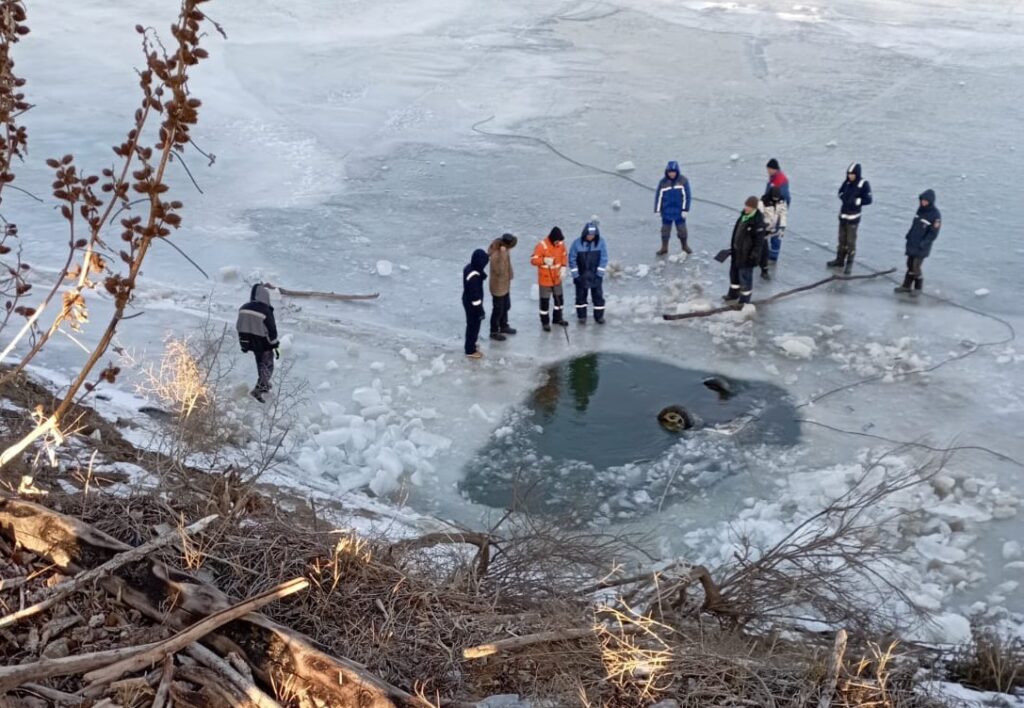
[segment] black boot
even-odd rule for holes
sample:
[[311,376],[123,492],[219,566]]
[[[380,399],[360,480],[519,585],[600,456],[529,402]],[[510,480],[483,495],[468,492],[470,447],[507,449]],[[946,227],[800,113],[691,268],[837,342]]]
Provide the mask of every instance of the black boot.
[[761,268],[761,272],[760,275],[763,280],[771,280],[771,276],[768,267],[763,267],[765,268]]
[[911,292],[911,287],[913,280],[913,278],[909,273],[905,275],[902,285],[894,288],[894,292],[901,294],[903,294]]
[[852,253],[847,256],[843,270],[843,275],[851,275],[854,262],[854,256]]
[[660,249],[656,252],[656,256],[663,256],[668,254],[668,239],[662,239],[662,245]]
[[499,332],[490,332],[490,340],[501,341],[505,341],[506,337]]
[[911,296],[916,297],[920,295],[922,290],[923,284],[923,277],[917,277],[914,282],[914,289],[910,292]]
[[688,239],[680,239],[681,248],[684,253],[688,254],[692,254],[692,249],[688,245]]
[[844,266],[845,262],[845,253],[842,249],[837,249],[836,256],[834,260],[830,261],[826,264],[828,268],[840,268]]
[[509,326],[505,326],[500,329],[501,334],[506,335],[514,335],[518,332],[516,329]]

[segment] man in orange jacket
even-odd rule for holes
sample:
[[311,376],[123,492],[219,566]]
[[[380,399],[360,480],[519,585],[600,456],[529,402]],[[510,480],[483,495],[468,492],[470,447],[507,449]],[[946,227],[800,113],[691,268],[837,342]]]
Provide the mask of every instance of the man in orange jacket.
[[[544,331],[551,331],[551,323],[565,327],[569,324],[563,319],[563,307],[564,301],[562,283],[562,269],[568,265],[567,252],[564,243],[564,236],[559,227],[554,226],[546,239],[540,241],[534,249],[530,263],[538,268],[538,280],[540,288],[540,318]],[[551,302],[552,298],[554,310],[553,319],[551,316]]]

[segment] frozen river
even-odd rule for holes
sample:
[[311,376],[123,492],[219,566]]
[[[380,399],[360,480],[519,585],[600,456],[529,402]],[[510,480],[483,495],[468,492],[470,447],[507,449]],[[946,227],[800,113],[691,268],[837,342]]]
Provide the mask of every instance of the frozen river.
[[[206,41],[213,58],[197,72],[193,91],[205,102],[195,140],[217,159],[188,158],[204,194],[176,175],[187,223],[175,240],[215,278],[208,282],[169,248],[155,247],[138,299],[144,315],[123,327],[121,342],[156,355],[166,334],[193,330],[207,315],[229,323],[256,278],[299,290],[382,293],[378,302],[354,305],[297,300],[277,307],[292,377],[309,381],[308,403],[298,417],[287,474],[292,481],[336,496],[364,486],[444,517],[478,525],[493,512],[458,493],[468,461],[490,443],[504,416],[539,384],[547,364],[588,352],[622,352],[780,388],[804,421],[797,446],[707,446],[694,436],[641,465],[657,465],[692,480],[700,493],[638,512],[636,520],[658,531],[658,550],[718,563],[731,555],[730,524],[765,543],[842,491],[872,459],[904,442],[971,448],[950,455],[940,479],[892,502],[916,518],[893,537],[905,550],[911,590],[923,603],[948,613],[933,638],[962,639],[966,616],[1023,611],[1024,565],[1010,542],[1022,536],[1024,381],[1014,330],[1022,327],[1018,197],[1023,180],[1024,4],[1009,2],[792,2],[366,0],[278,3],[254,0],[207,6],[230,36]],[[44,158],[73,151],[81,164],[99,172],[129,125],[139,55],[135,23],[167,27],[177,3],[76,1],[30,6],[31,35],[15,49],[19,70],[29,81],[31,152],[18,184],[43,195],[49,190]],[[732,316],[668,324],[659,314],[713,303],[727,288],[727,268],[713,262],[745,197],[762,192],[767,158],[778,158],[793,184],[790,223],[775,281],[755,285],[755,298],[821,279],[835,239],[838,186],[850,161],[860,161],[876,195],[861,224],[858,272],[902,266],[903,239],[922,189],[935,188],[945,225],[926,267],[925,289],[941,297],[898,302],[888,280],[835,284],[758,311],[753,320]],[[618,272],[608,280],[608,325],[570,330],[571,340],[539,331],[528,257],[534,243],[557,223],[572,239],[591,216],[598,216]],[[521,332],[505,344],[485,342],[483,362],[462,358],[459,274],[470,253],[507,230],[515,234],[512,324]],[[632,179],[653,186],[668,159],[678,159],[698,198],[689,218],[694,257],[657,260],[658,226],[649,189],[614,174],[616,164],[633,161]],[[55,211],[6,194],[4,212],[15,210],[36,267],[55,267],[65,239]],[[728,479],[701,479],[693,451],[729,458]],[[47,353],[47,366],[68,369],[78,352],[62,340]],[[928,450],[903,448],[886,464],[896,471],[922,463]],[[629,491],[663,500],[664,476],[655,488]],[[239,416],[256,405],[241,394]],[[250,361],[236,375],[247,381]]]

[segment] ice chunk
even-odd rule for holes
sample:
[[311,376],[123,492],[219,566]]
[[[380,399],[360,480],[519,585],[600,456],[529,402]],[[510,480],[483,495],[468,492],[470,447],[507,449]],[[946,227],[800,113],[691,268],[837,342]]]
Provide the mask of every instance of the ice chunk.
[[735,162],[739,160],[740,159],[740,155],[736,153],[734,153],[729,156],[730,161]]
[[470,415],[474,416],[488,423],[494,423],[493,419],[479,404],[475,403],[470,407],[469,411]]
[[838,144],[836,140],[831,140],[827,142],[825,146],[828,148],[834,148],[838,146]]
[[640,264],[637,268],[636,274],[638,278],[643,278],[648,275],[650,270],[649,266],[645,264]]
[[398,353],[407,361],[411,363],[419,362],[419,357],[407,347],[403,347]]
[[452,440],[446,437],[428,432],[420,428],[413,430],[409,436],[409,440],[419,446],[436,450],[446,450],[450,448],[452,444]]
[[980,297],[984,297],[990,294],[990,290],[986,288],[980,288],[974,291],[975,296]]
[[627,160],[619,163],[616,167],[616,171],[621,173],[625,173],[633,171],[636,169],[635,164],[631,161]]
[[383,371],[386,367],[384,363],[377,361],[370,363],[369,367],[371,370],[376,372]]
[[950,546],[947,539],[939,534],[918,538],[915,544],[917,549],[924,557],[944,563],[960,563],[967,559],[967,553],[961,549]]
[[379,275],[387,277],[391,275],[393,271],[393,266],[392,262],[385,260],[379,260],[376,264],[376,271]]
[[380,391],[372,387],[361,387],[354,390],[352,394],[352,399],[362,407],[367,408],[381,405],[383,401]]
[[614,200],[611,204],[611,206],[614,211],[618,211],[622,209],[621,201],[619,200]]
[[352,434],[352,430],[348,428],[339,428],[325,431],[313,436],[315,442],[322,447],[331,447],[344,446],[351,440]]
[[228,266],[225,266],[219,269],[218,274],[218,280],[225,283],[237,282],[240,277],[240,268],[236,265],[232,265]]
[[328,371],[336,371],[339,367],[338,363],[333,360],[329,360],[325,365],[325,369]]
[[773,341],[788,357],[796,359],[810,359],[815,353],[817,348],[815,340],[809,336],[787,335],[775,337]]
[[1004,560],[1011,561],[1021,559],[1024,555],[1024,551],[1020,542],[1016,541],[1006,541],[1002,547],[1002,556]]

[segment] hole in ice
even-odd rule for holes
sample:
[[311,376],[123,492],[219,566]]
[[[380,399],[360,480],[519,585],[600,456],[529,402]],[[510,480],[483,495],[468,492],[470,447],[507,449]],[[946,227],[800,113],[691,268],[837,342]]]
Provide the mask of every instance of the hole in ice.
[[564,517],[582,522],[594,519],[629,519],[684,499],[747,467],[751,460],[773,454],[767,446],[795,444],[800,437],[795,412],[784,389],[767,383],[729,379],[714,373],[679,367],[662,361],[620,353],[592,353],[550,365],[543,371],[541,384],[507,414],[486,445],[468,462],[460,489],[473,502],[497,508],[508,508]]

